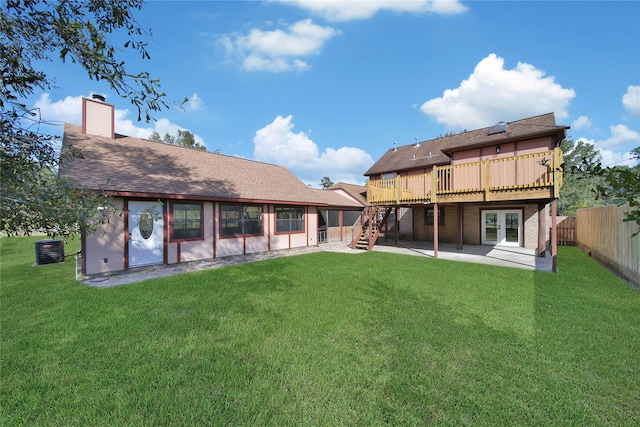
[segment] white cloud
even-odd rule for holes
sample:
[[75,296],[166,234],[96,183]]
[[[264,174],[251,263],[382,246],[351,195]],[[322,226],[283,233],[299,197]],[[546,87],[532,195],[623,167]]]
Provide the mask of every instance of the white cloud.
[[611,135],[608,139],[599,142],[602,146],[607,147],[619,147],[623,145],[633,144],[640,145],[640,134],[624,125],[620,124],[610,126]]
[[327,41],[341,32],[333,28],[316,25],[309,18],[295,23],[284,30],[278,29],[267,31],[253,29],[246,35],[236,33],[219,36],[217,40],[218,45],[222,47],[229,58],[233,61],[239,61],[243,70],[247,71],[261,71],[280,72],[292,70],[305,71],[310,65],[300,58],[318,54]]
[[[42,117],[46,122],[57,122],[58,124],[69,123],[80,123],[82,112],[82,97],[74,97],[68,96],[61,100],[52,102],[48,93],[43,93],[34,104],[34,108],[39,110]],[[73,122],[68,121],[70,118],[74,118]]]
[[196,92],[193,95],[188,98],[188,102],[184,106],[187,111],[195,111],[200,110],[203,106],[203,101]]
[[584,138],[580,138],[575,142],[583,142],[594,146],[600,153],[602,157],[602,166],[634,166],[637,162],[631,155],[630,151],[626,152],[622,151],[615,151],[598,146],[602,144],[595,140],[591,139]]
[[571,128],[574,130],[584,129],[589,128],[592,126],[592,122],[590,118],[586,116],[580,116],[571,124]]
[[[82,123],[82,100],[83,96],[68,96],[63,99],[56,101],[52,101],[48,93],[43,93],[34,104],[34,108],[38,108],[41,112],[42,117],[45,122],[57,122],[57,124],[69,123],[79,125]],[[115,109],[115,131],[120,134],[138,138],[148,139],[152,132],[156,131],[161,135],[168,133],[174,135],[180,130],[188,130],[163,117],[152,123],[153,126],[141,127],[128,118],[130,114],[129,110]],[[201,145],[206,145],[203,139],[199,135],[194,135],[194,139]]]
[[523,118],[554,111],[557,120],[562,120],[568,118],[567,107],[576,92],[572,89],[566,89],[556,83],[554,77],[545,77],[545,72],[530,64],[519,62],[515,68],[510,70],[504,68],[504,59],[494,54],[491,54],[479,62],[468,79],[462,81],[458,88],[445,90],[442,97],[432,99],[421,105],[421,110],[452,130],[473,129],[484,127],[502,120],[506,121]]
[[329,21],[347,21],[361,19],[368,19],[380,11],[385,10],[401,13],[403,12],[417,14],[427,13],[450,14],[456,14],[464,12],[468,9],[458,0],[384,0],[377,1],[365,0],[353,0],[349,1],[335,0],[275,0],[289,5],[293,5],[308,11]]
[[629,86],[626,93],[623,96],[622,100],[624,107],[629,115],[632,117],[640,117],[640,86]]
[[316,143],[304,132],[294,132],[293,116],[282,117],[278,115],[273,122],[258,130],[253,138],[254,146],[254,159],[283,166],[290,170],[306,183],[317,187],[322,176],[328,176],[335,182],[345,182],[359,184],[364,182],[363,172],[372,165],[374,161],[369,154],[362,150],[354,147],[328,148],[321,153]]
[[611,134],[609,138],[603,140],[599,140],[583,138],[578,138],[578,141],[583,141],[592,145],[600,151],[603,159],[602,164],[606,166],[622,165],[633,166],[638,162],[633,159],[630,153],[632,149],[640,144],[640,134],[624,125],[619,124],[610,126]]

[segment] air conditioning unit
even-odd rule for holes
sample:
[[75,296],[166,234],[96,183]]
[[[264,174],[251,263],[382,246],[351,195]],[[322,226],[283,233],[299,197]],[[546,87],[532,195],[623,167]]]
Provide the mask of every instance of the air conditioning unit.
[[41,240],[36,242],[36,263],[39,265],[64,262],[64,244],[63,240]]

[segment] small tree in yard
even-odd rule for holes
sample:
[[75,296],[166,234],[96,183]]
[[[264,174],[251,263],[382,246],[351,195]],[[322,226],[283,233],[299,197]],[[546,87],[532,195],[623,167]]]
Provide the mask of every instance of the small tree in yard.
[[[91,79],[105,81],[116,94],[130,100],[137,110],[139,120],[143,117],[149,122],[151,112],[168,108],[158,80],[152,79],[148,72],[131,73],[117,54],[126,49],[135,51],[144,59],[150,58],[143,40],[148,35],[136,22],[131,13],[142,8],[142,0],[88,0],[84,1],[74,0],[59,2],[9,0],[0,3],[0,119],[1,158],[0,230],[9,235],[42,231],[52,236],[60,235],[67,236],[82,230],[90,231],[107,220],[110,206],[109,197],[102,192],[79,189],[72,181],[59,178],[56,173],[60,158],[54,136],[40,134],[32,124],[39,122],[36,114],[27,107],[25,99],[37,90],[45,90],[55,85],[55,79],[36,67],[44,61],[53,61],[56,57],[63,62],[77,63],[84,68]],[[126,33],[122,46],[115,46],[108,41],[110,34]],[[82,156],[77,150],[71,150],[67,155]]]

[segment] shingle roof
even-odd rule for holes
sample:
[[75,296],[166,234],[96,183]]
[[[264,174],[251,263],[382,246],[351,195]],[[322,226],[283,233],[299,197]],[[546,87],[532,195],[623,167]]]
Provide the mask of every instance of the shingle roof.
[[[255,201],[323,205],[315,196],[314,192],[284,167],[235,157],[192,149],[136,138],[119,135],[114,139],[84,134],[80,126],[66,124],[63,143],[63,155],[59,170],[59,176],[74,178],[82,187],[107,191],[121,194],[128,193],[140,195],[165,195],[169,197],[187,197],[195,199],[239,199],[245,201]],[[68,156],[72,146],[81,150],[82,158]]]
[[360,210],[366,206],[366,200],[356,199],[344,189],[333,186],[327,189],[313,189],[318,200],[323,203],[327,204],[331,208],[351,208]]
[[499,144],[546,135],[557,135],[558,140],[564,138],[565,130],[570,127],[556,125],[555,118],[553,112],[507,123],[507,131],[490,135],[488,127],[439,138],[419,143],[388,150],[364,175],[366,176],[431,167],[435,165],[443,165],[451,163],[448,155],[452,152],[475,147]]
[[352,197],[358,201],[362,203],[363,207],[367,205],[366,194],[367,190],[366,186],[337,182],[327,189],[332,190],[337,189],[341,189],[348,193]]

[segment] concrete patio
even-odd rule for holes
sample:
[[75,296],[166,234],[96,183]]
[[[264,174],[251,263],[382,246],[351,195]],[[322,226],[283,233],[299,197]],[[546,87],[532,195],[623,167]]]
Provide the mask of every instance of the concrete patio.
[[[495,246],[463,245],[463,249],[458,250],[455,244],[445,243],[439,243],[438,254],[438,259],[475,263],[543,271],[552,272],[552,256],[547,252],[545,257],[536,257],[534,249],[530,249],[519,247]],[[380,239],[372,250],[377,251],[419,256],[434,257],[433,243],[422,241],[399,241],[397,246],[395,242]]]

